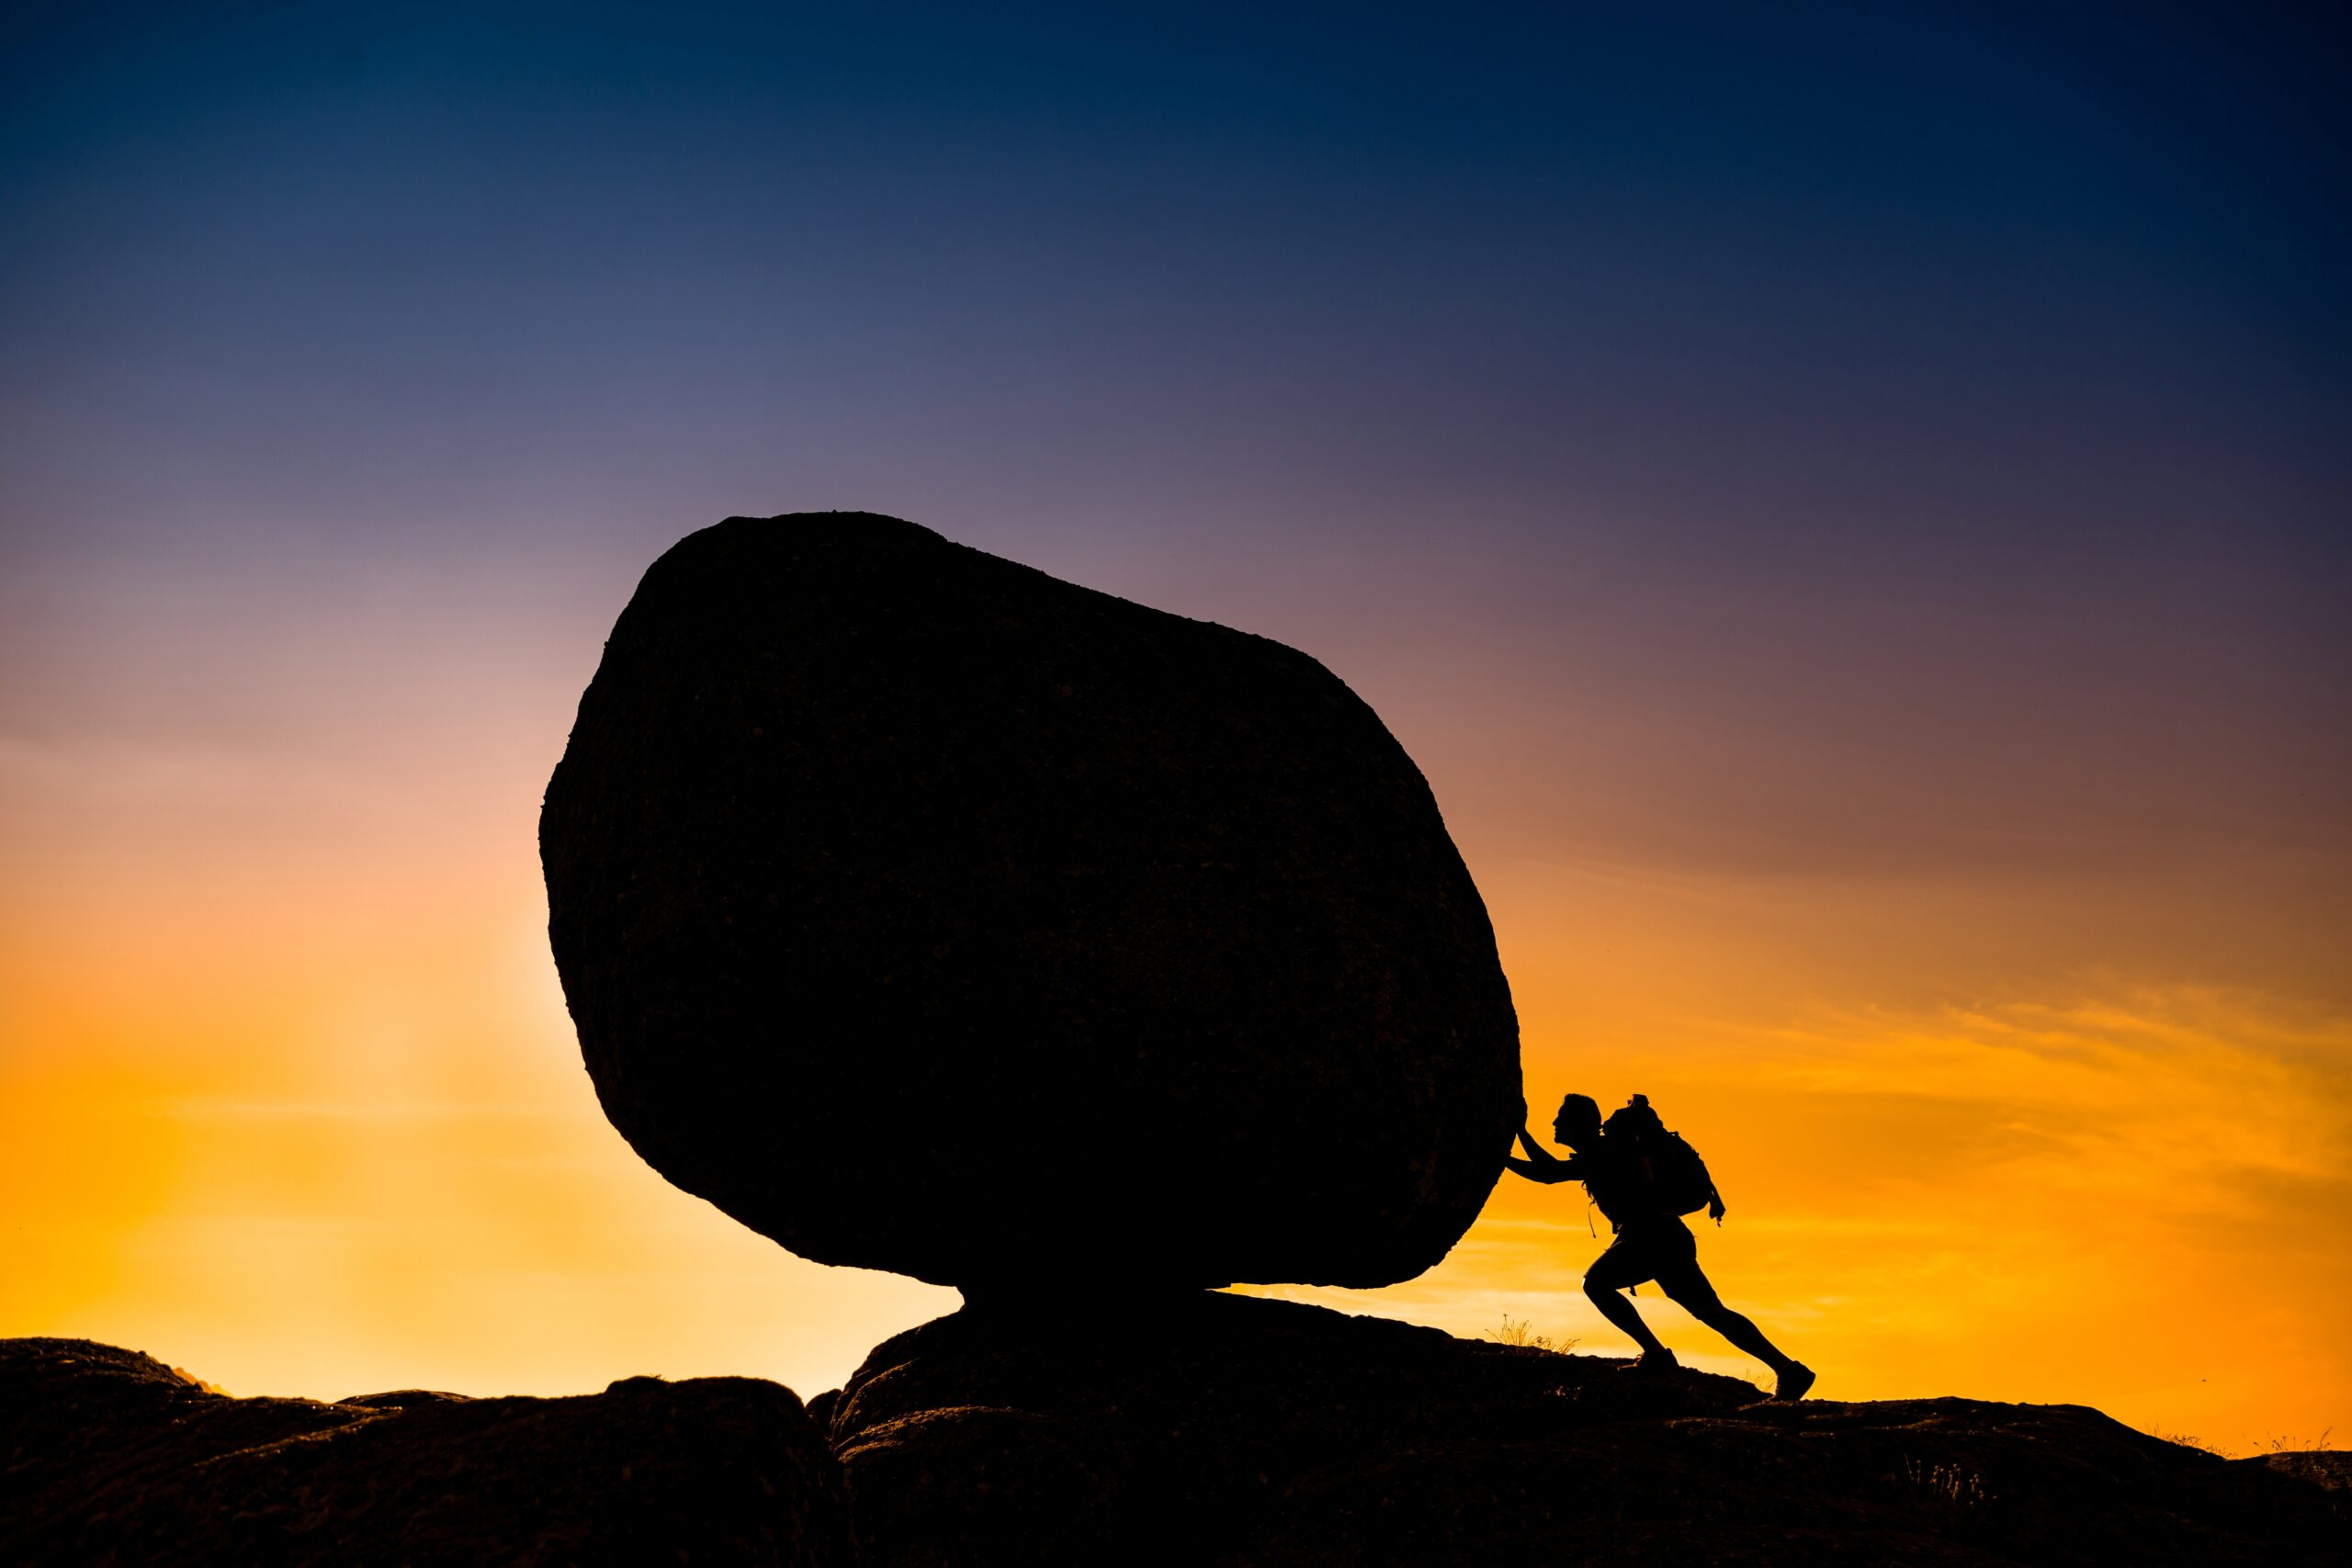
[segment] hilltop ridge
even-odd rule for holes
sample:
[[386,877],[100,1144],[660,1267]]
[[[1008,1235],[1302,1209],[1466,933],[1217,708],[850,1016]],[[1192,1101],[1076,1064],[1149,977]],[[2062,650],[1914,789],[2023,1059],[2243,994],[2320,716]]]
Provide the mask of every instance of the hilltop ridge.
[[643,1563],[985,1568],[1114,1562],[1264,1568],[1427,1568],[1512,1556],[1555,1563],[2332,1565],[2352,1551],[2352,1455],[2316,1452],[2232,1461],[2146,1436],[2084,1406],[1940,1399],[1777,1404],[1736,1380],[1692,1372],[1629,1376],[1614,1359],[1458,1339],[1436,1330],[1291,1303],[1200,1292],[1112,1318],[1082,1302],[969,1307],[882,1342],[843,1387],[808,1401],[759,1379],[628,1380],[579,1399],[470,1399],[412,1391],[341,1402],[229,1398],[139,1353],[61,1338],[0,1340],[0,1563]]

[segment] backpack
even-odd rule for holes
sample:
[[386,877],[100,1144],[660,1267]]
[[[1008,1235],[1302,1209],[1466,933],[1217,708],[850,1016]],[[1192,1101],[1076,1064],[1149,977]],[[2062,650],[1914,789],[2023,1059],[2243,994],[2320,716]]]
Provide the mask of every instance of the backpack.
[[1637,1095],[1603,1122],[1603,1138],[1623,1151],[1623,1168],[1630,1174],[1637,1171],[1645,1179],[1640,1199],[1641,1207],[1679,1217],[1706,1210],[1721,1224],[1723,1203],[1702,1158],[1690,1144],[1664,1125],[1645,1095]]

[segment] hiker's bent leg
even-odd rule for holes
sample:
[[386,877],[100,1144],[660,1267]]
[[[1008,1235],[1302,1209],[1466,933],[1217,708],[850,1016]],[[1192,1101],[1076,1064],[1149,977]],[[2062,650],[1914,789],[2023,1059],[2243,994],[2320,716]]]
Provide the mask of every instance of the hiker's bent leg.
[[1598,1280],[1589,1275],[1584,1283],[1585,1293],[1605,1318],[1634,1340],[1645,1354],[1664,1354],[1664,1348],[1644,1321],[1631,1300],[1603,1280]]
[[1719,1333],[1734,1346],[1755,1356],[1778,1371],[1792,1365],[1792,1360],[1772,1345],[1749,1318],[1726,1307],[1695,1262],[1660,1273],[1657,1281],[1663,1293],[1690,1313],[1694,1318]]

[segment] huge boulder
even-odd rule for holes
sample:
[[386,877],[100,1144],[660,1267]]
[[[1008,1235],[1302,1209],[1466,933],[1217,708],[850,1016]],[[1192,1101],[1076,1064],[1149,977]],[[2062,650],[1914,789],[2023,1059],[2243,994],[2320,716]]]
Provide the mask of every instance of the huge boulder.
[[1086,590],[881,515],[816,513],[729,521],[687,537],[651,566],[615,627],[548,793],[540,829],[554,953],[591,1075],[611,1122],[668,1179],[808,1258],[895,1270],[982,1293],[1043,1290],[1069,1276],[1145,1286],[1292,1280],[1374,1287],[1413,1276],[1441,1258],[1476,1215],[1522,1116],[1514,1017],[1487,913],[1419,771],[1367,705],[1313,659],[1276,642]]

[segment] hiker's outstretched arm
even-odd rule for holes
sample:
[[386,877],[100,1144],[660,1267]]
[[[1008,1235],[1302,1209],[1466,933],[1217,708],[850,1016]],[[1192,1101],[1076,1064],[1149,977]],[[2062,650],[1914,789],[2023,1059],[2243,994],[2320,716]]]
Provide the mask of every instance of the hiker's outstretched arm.
[[1515,1135],[1516,1143],[1525,1150],[1529,1157],[1521,1158],[1506,1154],[1504,1163],[1507,1168],[1524,1178],[1540,1181],[1545,1180],[1547,1174],[1543,1162],[1548,1162],[1550,1156],[1535,1144],[1523,1123]]
[[1575,1175],[1573,1160],[1561,1160],[1535,1142],[1523,1125],[1516,1136],[1529,1157],[1521,1159],[1507,1155],[1504,1162],[1507,1168],[1524,1178],[1549,1185],[1569,1179]]

